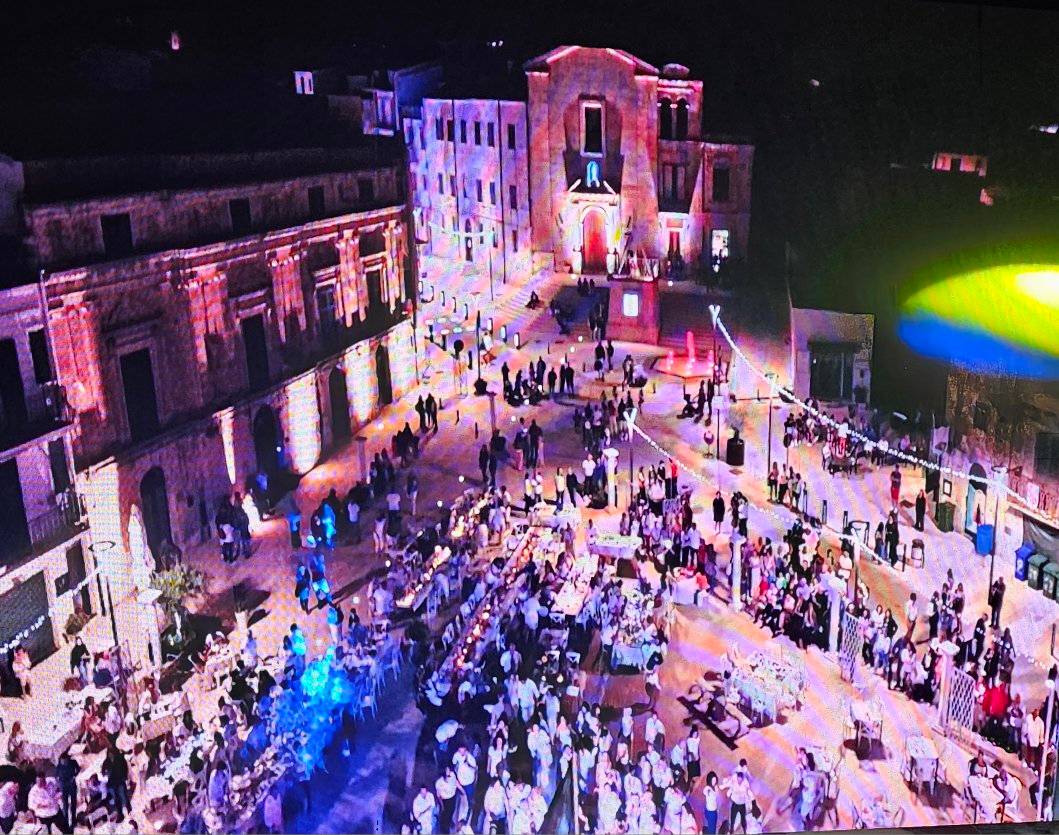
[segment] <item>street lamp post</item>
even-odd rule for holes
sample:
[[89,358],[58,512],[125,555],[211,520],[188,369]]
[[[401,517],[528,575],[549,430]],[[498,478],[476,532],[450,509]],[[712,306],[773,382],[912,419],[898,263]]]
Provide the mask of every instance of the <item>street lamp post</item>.
[[1043,819],[1044,793],[1048,757],[1052,740],[1052,726],[1054,711],[1057,668],[1054,664],[1049,671],[1046,683],[1048,693],[1044,740],[1039,771],[1037,795],[1037,820]]
[[777,375],[773,372],[769,372],[766,376],[768,379],[770,386],[768,409],[768,441],[767,460],[766,479],[771,472],[772,458],[772,442],[773,420],[773,400],[775,389],[775,382]]

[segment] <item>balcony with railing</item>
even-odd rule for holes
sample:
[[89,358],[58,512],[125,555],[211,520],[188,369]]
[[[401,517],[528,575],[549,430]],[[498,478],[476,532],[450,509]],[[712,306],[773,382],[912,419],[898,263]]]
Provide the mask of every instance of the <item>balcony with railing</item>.
[[0,453],[16,449],[30,442],[48,435],[71,424],[72,420],[72,411],[67,400],[64,387],[52,381],[25,394],[25,414],[12,417],[11,409],[5,409],[0,415]]
[[28,521],[29,535],[34,555],[39,555],[68,540],[87,527],[85,507],[83,499],[72,487],[55,495],[55,504],[44,512],[36,516]]

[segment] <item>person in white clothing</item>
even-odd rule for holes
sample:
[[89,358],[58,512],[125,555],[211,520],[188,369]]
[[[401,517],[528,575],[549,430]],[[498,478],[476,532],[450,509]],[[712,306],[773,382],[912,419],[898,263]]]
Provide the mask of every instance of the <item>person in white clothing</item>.
[[645,729],[645,739],[648,749],[654,749],[659,740],[664,744],[664,738],[665,730],[664,725],[656,713],[653,710],[647,719]]
[[506,828],[507,814],[507,792],[499,779],[494,779],[485,792],[483,803],[485,815],[483,830],[485,832]]
[[437,805],[434,795],[424,786],[412,801],[412,815],[419,827],[420,832],[424,835],[433,835],[435,828],[435,820]]
[[478,773],[478,765],[474,756],[465,746],[461,746],[453,755],[453,766],[458,784],[465,794],[468,807],[472,809]]

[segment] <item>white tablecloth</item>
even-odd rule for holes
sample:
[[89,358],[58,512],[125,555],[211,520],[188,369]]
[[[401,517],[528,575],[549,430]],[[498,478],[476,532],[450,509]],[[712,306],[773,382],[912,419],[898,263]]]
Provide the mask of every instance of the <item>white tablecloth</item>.
[[646,663],[644,651],[642,646],[633,646],[619,643],[615,643],[612,648],[612,663],[616,666],[625,666],[634,667],[642,669]]
[[49,716],[42,716],[35,720],[25,722],[25,744],[22,752],[26,758],[32,760],[45,760],[55,762],[62,753],[70,748],[77,737],[80,727],[81,712],[65,710]]
[[607,557],[631,559],[635,554],[642,541],[638,536],[624,536],[608,533],[599,533],[593,542],[589,544],[590,550],[594,553]]
[[582,517],[579,509],[568,504],[562,511],[557,511],[556,506],[548,504],[544,505],[538,504],[535,514],[537,524],[555,529],[560,529],[569,525],[575,530],[580,526]]

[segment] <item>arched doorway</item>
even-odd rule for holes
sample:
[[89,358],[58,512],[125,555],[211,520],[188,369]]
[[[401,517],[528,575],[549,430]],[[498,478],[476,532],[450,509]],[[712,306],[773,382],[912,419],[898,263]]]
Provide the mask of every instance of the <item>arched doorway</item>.
[[473,240],[471,234],[471,225],[469,220],[465,220],[464,225],[464,245],[465,261],[469,263],[473,261]]
[[281,456],[282,450],[277,421],[273,410],[268,406],[261,406],[254,419],[252,428],[253,438],[257,467],[271,478],[281,471]]
[[140,484],[140,495],[144,535],[147,548],[157,564],[161,555],[163,544],[172,539],[168,498],[164,473],[161,468],[156,466],[150,469],[144,476]]
[[688,136],[689,116],[689,105],[686,99],[681,99],[678,103],[676,109],[675,129],[674,133],[676,140],[686,140]]
[[980,464],[976,463],[970,467],[965,506],[965,521],[964,528],[965,532],[972,535],[976,534],[979,522],[985,521],[987,487],[986,480],[988,476],[984,468]]
[[332,438],[336,444],[348,439],[351,435],[348,394],[345,375],[340,367],[336,366],[330,373],[328,380],[328,385],[330,402]]
[[582,221],[583,273],[605,273],[607,252],[606,239],[606,220],[603,211],[598,208],[593,208],[587,211]]
[[392,382],[391,378],[388,351],[384,345],[379,345],[376,354],[376,367],[378,386],[378,400],[380,406],[385,406],[391,404],[393,400]]

